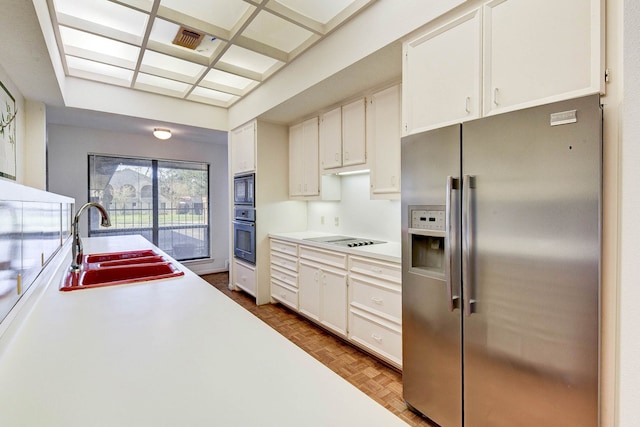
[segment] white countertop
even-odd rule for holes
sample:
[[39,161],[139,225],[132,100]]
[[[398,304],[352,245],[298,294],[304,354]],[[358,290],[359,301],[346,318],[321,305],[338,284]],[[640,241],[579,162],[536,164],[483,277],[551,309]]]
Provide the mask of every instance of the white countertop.
[[[330,233],[311,231],[304,231],[300,232],[276,233],[269,233],[270,237],[305,245],[357,255],[365,256],[387,261],[401,263],[401,244],[398,242],[388,242],[380,244],[356,247],[347,247],[334,244],[310,241],[304,239],[319,237],[324,237],[334,235]],[[363,236],[355,236],[361,238],[367,238]]]
[[[295,427],[304,426],[407,426],[404,422],[184,267],[185,275],[179,278],[59,293],[57,286],[70,260],[67,244],[64,264],[47,288],[25,305],[0,340],[0,425],[7,426],[155,426]],[[83,239],[86,254],[153,247],[139,236]]]

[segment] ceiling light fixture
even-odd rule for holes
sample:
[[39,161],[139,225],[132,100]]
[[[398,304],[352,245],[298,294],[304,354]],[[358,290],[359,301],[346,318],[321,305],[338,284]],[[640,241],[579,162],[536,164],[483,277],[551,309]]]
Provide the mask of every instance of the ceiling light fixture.
[[153,135],[157,138],[163,140],[169,139],[172,135],[170,129],[164,128],[154,128]]

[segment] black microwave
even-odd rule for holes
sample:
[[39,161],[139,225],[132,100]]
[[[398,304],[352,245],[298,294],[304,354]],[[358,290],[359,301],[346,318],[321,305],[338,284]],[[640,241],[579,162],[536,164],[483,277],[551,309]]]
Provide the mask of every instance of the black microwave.
[[247,205],[254,206],[255,175],[254,173],[250,174],[238,175],[234,177],[234,205]]

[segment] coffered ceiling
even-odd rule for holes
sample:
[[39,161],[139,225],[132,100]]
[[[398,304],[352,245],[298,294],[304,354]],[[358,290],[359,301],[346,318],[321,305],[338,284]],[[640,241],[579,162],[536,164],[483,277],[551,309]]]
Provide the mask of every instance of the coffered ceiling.
[[228,108],[324,37],[365,9],[376,0],[47,0],[65,73],[71,76]]

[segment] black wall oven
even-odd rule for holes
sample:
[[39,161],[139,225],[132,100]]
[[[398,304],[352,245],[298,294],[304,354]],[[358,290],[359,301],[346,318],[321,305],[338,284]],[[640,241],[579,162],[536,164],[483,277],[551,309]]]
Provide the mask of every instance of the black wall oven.
[[248,263],[255,265],[256,259],[256,233],[255,210],[253,206],[234,206],[233,234],[234,248],[234,257]]

